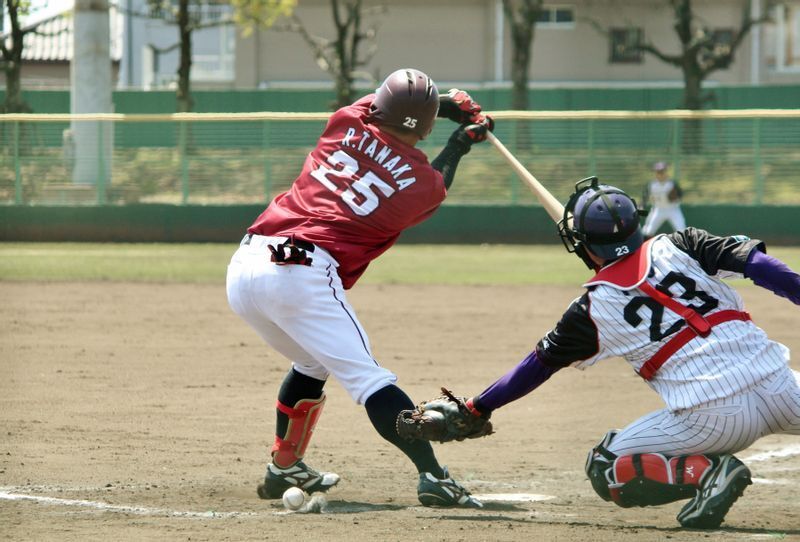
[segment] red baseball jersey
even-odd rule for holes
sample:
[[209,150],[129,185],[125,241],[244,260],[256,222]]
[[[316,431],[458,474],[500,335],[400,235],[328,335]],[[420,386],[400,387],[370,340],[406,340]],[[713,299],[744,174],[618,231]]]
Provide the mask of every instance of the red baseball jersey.
[[277,196],[247,231],[251,233],[270,236],[295,236],[327,250],[339,263],[338,271],[345,289],[349,289],[365,271],[369,263],[393,245],[403,230],[428,218],[444,200],[446,191],[441,173],[432,168],[423,152],[380,130],[377,125],[365,123],[374,95],[368,95],[351,105],[338,110],[330,118],[314,150],[307,156],[302,171],[288,191]]

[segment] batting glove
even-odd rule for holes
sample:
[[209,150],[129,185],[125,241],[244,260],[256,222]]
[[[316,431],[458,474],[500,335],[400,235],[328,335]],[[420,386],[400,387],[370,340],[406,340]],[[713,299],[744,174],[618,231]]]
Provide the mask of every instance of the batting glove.
[[488,138],[487,133],[493,130],[494,126],[494,121],[489,115],[480,115],[480,121],[462,125],[453,132],[449,141],[457,143],[464,147],[468,150],[473,143],[483,142]]
[[440,105],[439,112],[437,116],[449,119],[460,124],[476,122],[481,115],[481,106],[471,98],[467,92],[457,89],[450,89],[447,94],[440,96]]

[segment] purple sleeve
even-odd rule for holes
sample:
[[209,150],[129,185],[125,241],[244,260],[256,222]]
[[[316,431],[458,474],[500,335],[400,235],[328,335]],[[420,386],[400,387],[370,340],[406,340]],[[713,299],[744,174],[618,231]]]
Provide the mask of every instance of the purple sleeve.
[[743,274],[757,285],[771,291],[777,295],[788,299],[796,305],[800,305],[800,276],[779,260],[759,250],[753,250],[750,254]]
[[535,350],[515,367],[480,394],[477,398],[477,405],[480,411],[491,411],[522,397],[532,391],[547,380],[559,369],[547,366],[538,359]]

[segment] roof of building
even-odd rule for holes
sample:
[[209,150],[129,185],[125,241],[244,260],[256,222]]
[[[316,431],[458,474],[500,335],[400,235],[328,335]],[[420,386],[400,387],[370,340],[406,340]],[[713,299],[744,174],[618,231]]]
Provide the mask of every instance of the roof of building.
[[[23,26],[24,30],[36,29],[25,34],[23,41],[22,60],[28,62],[69,62],[73,55],[73,11],[70,9],[33,23]],[[112,6],[110,13],[110,56],[113,61],[120,61],[122,54],[122,18]],[[9,40],[11,36],[7,33],[2,35],[2,39]]]

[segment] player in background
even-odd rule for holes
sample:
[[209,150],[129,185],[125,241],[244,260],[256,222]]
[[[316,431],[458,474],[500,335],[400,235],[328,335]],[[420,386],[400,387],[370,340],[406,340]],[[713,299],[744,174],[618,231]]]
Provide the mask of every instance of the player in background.
[[664,401],[666,408],[646,415],[622,429],[609,431],[589,454],[585,468],[594,490],[604,499],[625,507],[659,505],[690,498],[676,519],[687,528],[718,528],[732,504],[752,481],[749,468],[731,454],[743,450],[765,434],[786,433],[800,435],[800,373],[790,370],[788,348],[772,340],[749,317],[737,292],[720,279],[743,276],[795,304],[800,304],[800,276],[766,252],[764,243],[743,236],[719,237],[693,227],[644,242],[636,203],[622,191],[591,178],[578,183],[558,227],[568,251],[576,253],[597,274],[584,285],[588,290],[571,304],[556,325],[518,365],[467,404],[473,414],[483,416],[533,391],[564,367],[587,368],[604,359],[621,356]]
[[652,237],[665,222],[669,221],[674,231],[682,230],[687,226],[680,204],[682,196],[682,191],[677,181],[668,176],[668,166],[666,162],[660,161],[653,164],[654,178],[647,183],[645,187],[643,201],[649,209],[642,232],[646,238]]
[[[354,285],[370,263],[393,245],[402,231],[429,218],[443,202],[460,160],[475,142],[484,141],[494,125],[467,93],[455,89],[440,97],[436,85],[426,74],[414,69],[401,69],[389,75],[376,91],[333,113],[290,190],[277,196],[251,226],[230,263],[227,275],[227,294],[230,306],[272,347],[292,362],[278,392],[274,443],[264,482],[257,487],[260,498],[278,499],[288,487],[299,487],[309,493],[327,490],[339,482],[338,474],[313,470],[302,460],[325,401],[324,385],[331,374],[359,405],[364,405],[375,430],[413,462],[419,474],[418,497],[423,506],[483,506],[440,465],[429,442],[410,443],[398,437],[394,425],[399,412],[414,406],[410,398],[395,384],[397,376],[374,359],[369,340],[344,292]],[[430,134],[437,115],[459,123],[441,152],[431,163],[415,145]]]

